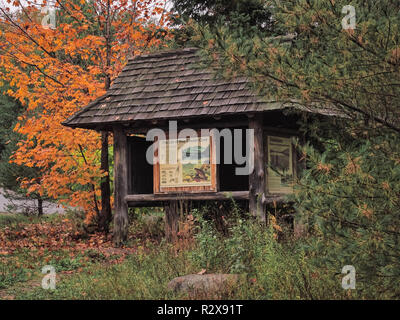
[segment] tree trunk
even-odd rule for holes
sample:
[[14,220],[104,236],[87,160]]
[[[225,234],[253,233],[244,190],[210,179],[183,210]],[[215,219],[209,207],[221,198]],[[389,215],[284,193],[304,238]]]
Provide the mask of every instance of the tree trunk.
[[120,246],[127,240],[128,222],[128,206],[125,197],[127,194],[128,179],[127,158],[127,137],[121,128],[114,128],[114,181],[115,203],[113,241],[115,246]]
[[101,137],[102,142],[101,155],[101,170],[106,172],[106,176],[102,178],[101,185],[100,184],[101,192],[101,211],[99,221],[99,227],[101,231],[108,233],[109,231],[109,226],[112,219],[112,215],[110,201],[110,197],[111,193],[110,188],[109,165],[109,161],[108,156],[109,158],[108,147],[108,139],[109,135],[108,132],[102,132]]
[[38,204],[38,209],[37,207],[38,212],[38,216],[42,216],[43,214],[43,200],[44,199],[40,198],[38,200],[37,198]]
[[[101,211],[99,219],[99,229],[107,234],[109,231],[109,226],[111,222],[112,218],[112,213],[110,201],[111,192],[110,189],[109,164],[108,156],[109,158],[108,141],[109,133],[103,131],[101,134],[101,170],[106,173],[106,176],[102,179],[100,187],[101,189]],[[111,81],[108,68],[111,66],[111,18],[110,14],[111,6],[110,1],[107,1],[107,5],[106,28],[105,32],[106,48],[106,59],[105,82],[105,89],[107,92],[110,87]]]

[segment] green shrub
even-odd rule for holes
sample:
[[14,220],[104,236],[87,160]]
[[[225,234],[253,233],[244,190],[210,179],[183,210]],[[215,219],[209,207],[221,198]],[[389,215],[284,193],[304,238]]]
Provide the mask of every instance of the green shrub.
[[342,289],[341,284],[342,275],[336,270],[322,268],[316,264],[312,252],[305,250],[315,238],[294,240],[291,231],[284,235],[285,241],[278,241],[276,232],[271,223],[268,228],[250,218],[244,219],[239,217],[230,228],[229,237],[224,237],[215,230],[211,221],[201,221],[201,227],[196,236],[196,247],[188,254],[195,267],[207,269],[207,273],[220,272],[243,274],[247,275],[247,282],[240,284],[241,288],[236,293],[238,299],[339,299],[360,297],[354,292],[349,292]]
[[223,243],[221,242],[222,238],[214,228],[211,222],[206,220],[200,220],[200,224],[199,231],[195,236],[196,242],[196,248],[190,253],[190,257],[194,264],[200,269],[205,269],[208,271],[224,271],[221,268],[224,262],[224,256]]
[[140,208],[131,210],[129,216],[130,224],[130,228],[129,232],[137,237],[145,238],[148,239],[148,238],[160,240],[163,238],[165,232],[164,213],[156,208]]

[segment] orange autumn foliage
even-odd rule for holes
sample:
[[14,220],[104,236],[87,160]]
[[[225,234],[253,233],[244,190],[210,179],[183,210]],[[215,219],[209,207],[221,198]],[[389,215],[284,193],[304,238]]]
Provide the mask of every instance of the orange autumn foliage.
[[35,0],[26,6],[14,0],[14,11],[0,6],[0,81],[9,83],[13,88],[6,93],[17,99],[28,108],[14,129],[25,137],[18,143],[18,149],[10,160],[18,164],[37,168],[42,172],[41,179],[20,181],[29,192],[37,192],[51,197],[66,205],[83,208],[89,220],[100,209],[100,180],[106,174],[100,170],[100,134],[93,131],[66,128],[60,123],[92,101],[105,93],[106,78],[114,79],[127,61],[128,54],[137,54],[155,47],[163,46],[168,35],[166,31],[162,32],[160,37],[155,37],[168,23],[165,12],[165,0],[135,0],[131,1],[95,0],[89,2],[78,0],[56,0],[56,26],[52,28],[42,25],[44,15],[40,13],[41,1]]

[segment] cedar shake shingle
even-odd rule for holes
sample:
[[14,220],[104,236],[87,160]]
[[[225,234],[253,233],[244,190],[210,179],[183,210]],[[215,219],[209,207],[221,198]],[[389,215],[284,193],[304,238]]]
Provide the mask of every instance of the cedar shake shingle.
[[138,56],[129,60],[126,66],[105,95],[94,101],[84,108],[67,119],[63,124],[70,127],[92,128],[121,123],[131,123],[137,120],[155,120],[172,119],[202,116],[261,112],[270,110],[283,109],[283,104],[265,102],[259,97],[246,85],[248,79],[241,77],[231,80],[217,79],[213,71],[199,67],[200,59],[196,48],[180,49]]

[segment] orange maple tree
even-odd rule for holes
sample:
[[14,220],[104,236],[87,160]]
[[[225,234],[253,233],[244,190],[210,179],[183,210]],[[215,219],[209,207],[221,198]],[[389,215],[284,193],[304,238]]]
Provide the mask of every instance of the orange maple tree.
[[100,165],[101,134],[93,131],[65,128],[61,122],[104,93],[112,80],[119,73],[126,62],[129,54],[134,55],[154,47],[164,46],[168,34],[167,29],[168,19],[165,11],[166,1],[162,0],[56,0],[54,6],[56,14],[56,24],[51,27],[43,23],[44,19],[40,9],[47,6],[46,1],[34,0],[23,4],[17,0],[8,7],[0,7],[0,69],[1,81],[7,82],[12,86],[7,94],[18,99],[26,106],[26,112],[21,116],[15,130],[25,137],[18,143],[18,149],[10,160],[18,164],[38,168],[42,173],[40,179],[22,180],[21,184],[30,192],[34,192],[51,197],[66,205],[83,208],[87,213],[87,223],[100,215],[101,207],[99,185],[108,174]]

